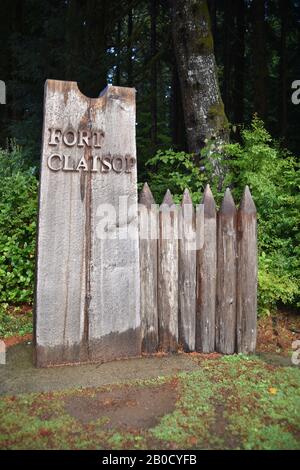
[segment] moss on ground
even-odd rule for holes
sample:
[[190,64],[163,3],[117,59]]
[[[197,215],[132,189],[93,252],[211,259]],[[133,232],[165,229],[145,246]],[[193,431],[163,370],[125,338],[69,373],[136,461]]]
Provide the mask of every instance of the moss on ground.
[[[116,387],[109,386],[101,389],[73,390],[63,392],[31,394],[16,396],[5,396],[0,399],[0,449],[7,449],[157,449],[300,449],[300,367],[277,367],[266,364],[256,357],[250,358],[238,355],[206,360],[195,354],[194,360],[199,361],[200,369],[192,372],[179,373],[176,377],[135,382],[117,388],[124,391],[123,412],[127,405],[130,409],[130,413],[134,413],[134,403],[126,402],[126,395],[131,388],[143,388],[176,383],[178,394],[173,411],[165,415],[154,427],[145,429],[133,428],[129,422],[127,427],[108,427],[109,419],[104,413],[100,418],[84,423],[69,414],[65,405],[66,399],[72,397],[99,400],[99,392],[111,393]],[[108,409],[118,406],[112,399],[107,405]]]
[[0,339],[4,339],[9,338],[13,336],[23,336],[32,333],[33,329],[32,311],[31,307],[27,305],[15,306],[10,306],[4,303],[5,304],[0,304]]

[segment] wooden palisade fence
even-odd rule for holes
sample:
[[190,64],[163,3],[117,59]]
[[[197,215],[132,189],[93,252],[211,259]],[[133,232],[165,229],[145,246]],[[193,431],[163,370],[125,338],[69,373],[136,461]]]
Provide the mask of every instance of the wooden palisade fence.
[[184,192],[181,207],[175,206],[169,189],[160,207],[156,205],[149,186],[145,184],[139,197],[140,232],[141,309],[142,325],[142,349],[144,353],[152,353],[158,350],[174,353],[179,347],[186,351],[197,351],[207,353],[215,351],[225,354],[232,354],[236,352],[251,353],[255,351],[256,341],[257,297],[257,258],[256,209],[248,187],[246,187],[238,211],[236,207],[229,188],[226,191],[220,208],[217,212],[213,195],[208,184],[204,192],[202,204],[194,209],[188,190]]

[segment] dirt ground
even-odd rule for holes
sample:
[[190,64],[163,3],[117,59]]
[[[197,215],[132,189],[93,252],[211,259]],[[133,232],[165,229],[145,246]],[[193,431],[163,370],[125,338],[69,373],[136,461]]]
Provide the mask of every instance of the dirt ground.
[[257,347],[257,353],[275,353],[285,357],[290,356],[292,349],[292,343],[296,340],[300,340],[300,313],[282,311],[276,315],[259,319],[258,324]]
[[83,397],[73,396],[65,398],[65,408],[69,415],[77,419],[82,423],[86,424],[92,421],[99,419],[103,416],[108,417],[108,422],[104,425],[103,429],[111,429],[118,428],[124,430],[132,430],[130,429],[142,430],[151,428],[155,426],[165,414],[171,413],[174,409],[177,398],[177,383],[175,379],[171,382],[160,386],[145,388],[114,389],[109,392],[102,392],[98,393],[93,397]]

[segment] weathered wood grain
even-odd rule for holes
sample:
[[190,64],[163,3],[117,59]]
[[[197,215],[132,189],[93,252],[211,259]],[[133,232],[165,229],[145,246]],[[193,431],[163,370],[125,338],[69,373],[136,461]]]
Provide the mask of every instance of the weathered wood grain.
[[195,347],[195,332],[196,310],[196,276],[195,223],[195,212],[191,198],[188,190],[186,189],[183,195],[179,219],[180,228],[179,251],[179,262],[178,266],[179,272],[179,342],[185,351],[194,351]]
[[221,353],[226,354],[232,354],[235,352],[236,340],[236,290],[237,268],[236,226],[236,207],[229,188],[225,192],[221,207],[218,213],[217,246],[217,297],[216,320],[216,350]]
[[257,231],[256,208],[254,203],[248,186],[246,186],[238,212],[237,219],[238,258],[237,285],[237,351],[243,353],[251,353],[255,352],[257,327]]
[[196,303],[196,351],[208,353],[215,351],[215,319],[216,297],[216,207],[213,195],[208,184],[205,189],[202,202],[204,205],[204,241],[203,248],[197,251],[197,270]]
[[158,211],[151,190],[146,182],[139,196],[140,238],[140,275],[141,297],[141,315],[142,337],[142,352],[147,353],[153,353],[157,351],[158,347],[158,319],[157,296],[157,273],[158,251],[158,239],[157,235],[158,225]]
[[[92,171],[92,152],[98,157],[109,155],[136,157],[135,136],[135,90],[109,86],[98,99],[90,99],[79,91],[76,83],[47,80],[45,88],[44,123],[40,186],[35,314],[36,362],[38,366],[99,360],[110,360],[116,357],[139,355],[141,350],[140,327],[139,252],[137,213],[137,190],[136,165],[130,172]],[[131,220],[121,221],[125,228],[130,223],[136,239],[101,239],[98,235],[98,226],[102,216],[101,205],[108,203],[119,216],[119,197],[125,199],[131,208]],[[101,130],[103,137],[101,144],[94,148],[86,144],[72,146],[63,138],[49,144],[49,132],[51,128],[71,131],[71,139],[78,131]],[[55,164],[68,160],[68,165],[59,171],[50,168],[48,159],[52,152],[59,155]],[[114,224],[116,234],[121,229],[118,219]],[[76,166],[82,159],[82,165],[77,169],[68,169],[71,164]]]
[[[88,112],[90,101],[79,93],[76,83],[48,80],[45,85],[43,139],[39,199],[38,239],[36,283],[35,319],[36,362],[38,366],[68,362],[76,362],[87,359],[87,350],[84,338],[86,259],[86,244],[85,227],[87,223],[86,202],[80,195],[87,190],[87,181],[80,182],[78,172],[51,172],[47,165],[48,156],[52,153],[64,154],[65,150],[63,143],[58,143],[54,150],[48,148],[49,128],[64,128],[70,126],[75,129]],[[81,159],[82,149],[77,147],[72,150],[72,158]]]
[[[136,164],[130,173],[123,172],[119,173],[112,171],[101,175],[91,174],[91,225],[92,229],[89,314],[89,334],[90,356],[92,360],[109,360],[116,358],[139,355],[141,351],[140,288],[137,191],[137,170]],[[100,99],[95,100],[92,115],[96,127],[102,126],[105,134],[101,150],[102,155],[110,155],[129,156],[136,159],[136,139],[135,132],[136,122],[135,89],[119,87],[109,85],[102,93]],[[108,204],[112,206],[116,214],[116,220],[111,223],[108,231],[115,232],[116,238],[100,239],[98,231],[98,225],[103,219],[103,204]],[[126,211],[126,206],[130,208],[130,212]]]
[[160,207],[159,216],[159,225],[160,229],[158,247],[158,307],[159,329],[159,346],[161,350],[168,352],[175,352],[178,347],[178,211],[173,201],[170,191],[168,190]]

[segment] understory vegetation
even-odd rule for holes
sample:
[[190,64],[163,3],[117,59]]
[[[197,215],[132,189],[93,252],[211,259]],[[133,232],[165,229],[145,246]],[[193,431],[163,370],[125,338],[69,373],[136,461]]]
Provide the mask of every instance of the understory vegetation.
[[[300,253],[299,216],[300,203],[299,188],[300,182],[295,159],[288,151],[282,149],[271,137],[260,120],[254,117],[250,128],[241,129],[239,142],[229,144],[221,147],[211,140],[202,151],[200,162],[195,163],[192,155],[171,150],[159,152],[147,162],[147,178],[157,203],[161,202],[166,189],[170,189],[176,202],[180,202],[184,188],[189,188],[194,203],[199,203],[205,184],[210,183],[217,203],[219,206],[226,186],[231,188],[237,205],[240,201],[244,186],[248,183],[258,211],[259,267],[259,314],[270,314],[280,303],[293,308],[299,306]],[[0,283],[1,323],[6,304],[32,303],[33,297],[37,201],[38,181],[35,175],[35,168],[27,167],[23,149],[12,142],[7,149],[0,150]],[[217,166],[225,176],[222,182],[213,169]]]
[[[169,187],[176,202],[180,202],[184,189],[188,188],[194,203],[200,203],[203,189],[208,182],[211,186],[217,205],[220,206],[226,187],[230,187],[236,204],[240,202],[245,185],[249,185],[257,209],[258,217],[259,271],[258,277],[259,287],[259,314],[269,314],[280,304],[299,307],[300,293],[300,241],[299,224],[300,196],[299,192],[300,182],[298,167],[295,157],[281,147],[273,140],[260,119],[254,116],[250,128],[241,128],[240,133],[240,142],[221,146],[212,141],[202,150],[200,164],[195,165],[193,155],[182,152],[177,153],[171,150],[157,153],[155,157],[148,161],[150,186],[157,202],[161,202],[164,193]],[[218,177],[216,167],[219,174],[225,174],[224,178]]]
[[18,303],[23,302],[32,302],[33,298],[34,270],[36,225],[37,203],[37,193],[38,183],[37,179],[33,174],[35,170],[26,167],[26,163],[21,149],[13,141],[8,149],[0,150],[0,302]]

